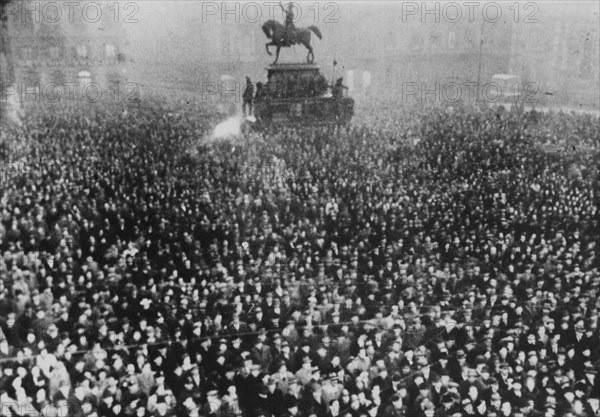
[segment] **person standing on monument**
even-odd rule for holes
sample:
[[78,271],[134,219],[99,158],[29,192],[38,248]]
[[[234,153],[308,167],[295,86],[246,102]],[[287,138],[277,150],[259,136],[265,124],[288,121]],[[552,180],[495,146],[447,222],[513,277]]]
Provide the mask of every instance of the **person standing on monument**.
[[244,116],[253,116],[254,86],[250,78],[250,77],[246,77],[246,85],[243,92],[242,96],[243,100],[243,112]]

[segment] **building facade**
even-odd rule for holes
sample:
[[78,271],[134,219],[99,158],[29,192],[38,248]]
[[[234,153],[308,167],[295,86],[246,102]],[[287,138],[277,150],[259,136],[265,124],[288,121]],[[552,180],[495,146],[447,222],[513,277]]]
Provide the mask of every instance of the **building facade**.
[[[336,40],[345,65],[351,70],[354,94],[388,98],[394,100],[404,100],[408,94],[416,92],[416,99],[441,99],[443,88],[450,83],[461,86],[466,91],[469,83],[486,83],[494,73],[507,71],[510,46],[511,22],[487,23],[480,17],[475,17],[472,22],[467,19],[461,19],[455,22],[446,21],[440,16],[403,16],[402,3],[377,3],[368,7],[358,4],[352,6],[356,9],[349,14],[353,21],[349,23],[354,29],[348,44],[342,32]],[[377,22],[377,30],[373,31],[373,22]],[[464,99],[469,99],[465,93]]]
[[45,101],[54,102],[63,98],[74,99],[100,100],[110,95],[115,99],[117,89],[122,89],[127,77],[126,61],[124,51],[126,43],[126,33],[114,16],[109,3],[96,2],[101,8],[85,14],[81,11],[73,10],[69,17],[63,9],[48,10],[44,3],[24,0],[6,5],[2,27],[3,59],[11,71],[5,76],[3,93],[12,94],[16,88],[20,101]]
[[541,103],[550,105],[563,104],[579,107],[600,107],[600,77],[599,66],[600,60],[599,3],[582,1],[575,7],[564,4],[549,8],[540,18],[538,22],[517,25],[512,34],[509,66],[512,73],[520,75],[524,82],[535,84]]

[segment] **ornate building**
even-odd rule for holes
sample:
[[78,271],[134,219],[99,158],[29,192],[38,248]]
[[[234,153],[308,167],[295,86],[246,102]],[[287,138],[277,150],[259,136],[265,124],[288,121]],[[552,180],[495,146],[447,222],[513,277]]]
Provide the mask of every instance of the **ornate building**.
[[559,4],[545,10],[538,23],[516,25],[512,34],[510,60],[510,71],[523,77],[523,81],[534,83],[538,88],[538,94],[544,104],[563,104],[599,108],[600,84],[599,64],[600,60],[599,6],[598,2],[587,2],[583,1],[574,6],[567,4]]
[[[258,36],[264,36],[260,29],[260,23],[250,23],[232,16],[222,20],[220,14],[203,17],[203,2],[188,1],[148,2],[141,5],[140,18],[142,25],[130,28],[130,49],[132,56],[130,67],[132,79],[136,79],[142,92],[172,97],[195,97],[225,95],[231,98],[237,93],[238,99],[241,95],[240,85],[247,74],[256,80],[264,75],[264,46]],[[223,87],[223,79],[234,79],[233,84]],[[263,48],[259,54],[259,46]]]
[[[389,3],[351,4],[341,9],[340,20],[349,20],[333,28],[334,44],[337,49],[337,60],[344,63],[346,73],[351,72],[354,95],[369,95],[398,100],[402,100],[403,91],[411,84],[421,90],[426,89],[432,91],[450,81],[459,84],[490,81],[492,74],[507,71],[510,45],[511,22],[486,23],[480,16],[475,16],[472,23],[466,18],[451,22],[431,16],[423,18],[419,15],[403,18],[402,2]],[[345,31],[343,25],[354,29]]]
[[127,77],[124,52],[125,32],[115,17],[114,11],[108,9],[113,5],[99,1],[100,9],[84,14],[83,9],[69,11],[62,9],[58,2],[55,9],[51,10],[43,3],[30,0],[23,0],[6,5],[2,31],[4,60],[15,69],[4,82],[17,85],[22,100],[43,100],[48,97],[53,101],[60,93],[65,98],[70,91],[69,97],[76,99],[85,98],[81,88],[90,82],[98,85],[93,94],[95,99],[100,93],[106,95]]

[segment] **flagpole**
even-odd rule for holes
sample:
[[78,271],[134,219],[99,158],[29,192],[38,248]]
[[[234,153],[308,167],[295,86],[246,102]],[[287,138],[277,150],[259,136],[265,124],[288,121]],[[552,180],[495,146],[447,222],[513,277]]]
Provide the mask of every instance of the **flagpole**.
[[331,83],[332,87],[334,85],[335,71],[335,67],[337,64],[336,58],[334,55],[334,58],[332,68],[332,76]]

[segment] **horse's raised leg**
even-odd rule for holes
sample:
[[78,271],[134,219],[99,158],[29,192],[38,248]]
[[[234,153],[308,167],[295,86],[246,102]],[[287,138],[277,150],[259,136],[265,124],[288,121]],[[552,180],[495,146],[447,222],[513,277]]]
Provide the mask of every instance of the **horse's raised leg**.
[[269,49],[269,46],[273,43],[269,42],[271,43],[267,43],[265,44],[266,52],[269,54],[267,55],[272,55],[272,54]]

